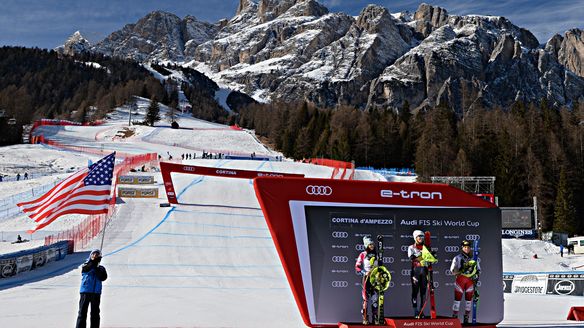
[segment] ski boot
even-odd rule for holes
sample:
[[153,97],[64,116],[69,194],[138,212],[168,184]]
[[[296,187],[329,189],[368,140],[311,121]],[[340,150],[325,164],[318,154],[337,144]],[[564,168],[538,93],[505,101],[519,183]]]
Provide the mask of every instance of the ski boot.
[[467,314],[465,314],[463,318],[463,325],[467,325],[469,322],[469,315]]

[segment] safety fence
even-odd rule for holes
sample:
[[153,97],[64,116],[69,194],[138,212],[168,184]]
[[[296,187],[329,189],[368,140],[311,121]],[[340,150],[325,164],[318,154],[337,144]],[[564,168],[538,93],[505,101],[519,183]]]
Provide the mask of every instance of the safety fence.
[[354,162],[347,162],[336,160],[320,158],[313,158],[303,161],[305,162],[313,164],[332,167],[333,171],[331,175],[331,179],[346,179],[351,180],[354,178],[355,168]]
[[38,197],[46,192],[56,185],[58,181],[48,184],[25,191],[18,194],[8,196],[0,200],[0,222],[4,220],[12,217],[22,212],[15,204],[33,199],[33,198]]
[[537,273],[504,273],[503,278],[504,293],[541,295],[552,294],[561,295],[584,296],[584,272],[580,271],[572,272]]
[[19,273],[29,271],[45,265],[50,262],[64,259],[66,255],[73,251],[72,246],[70,241],[65,240],[55,243],[31,249],[0,255],[0,277],[5,278],[13,276]]
[[120,163],[115,165],[113,176],[114,185],[113,186],[113,193],[110,202],[108,213],[88,216],[75,226],[67,230],[45,237],[45,246],[61,240],[72,240],[74,249],[82,249],[86,247],[92,239],[100,233],[110,220],[116,213],[116,205],[118,177],[129,172],[133,169],[145,165],[158,166],[157,153],[144,154],[127,157]]

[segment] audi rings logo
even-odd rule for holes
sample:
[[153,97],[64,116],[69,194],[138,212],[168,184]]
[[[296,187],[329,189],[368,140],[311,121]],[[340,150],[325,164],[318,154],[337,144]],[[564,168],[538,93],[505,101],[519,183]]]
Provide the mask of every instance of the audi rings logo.
[[392,288],[396,285],[395,284],[393,281],[390,281],[389,287]]
[[407,245],[402,245],[401,247],[401,251],[404,252],[406,252],[407,251],[409,246]]
[[331,283],[332,287],[337,288],[344,288],[348,287],[348,282],[346,281],[332,281]]
[[13,270],[13,265],[11,264],[9,264],[2,267],[2,271],[1,273],[3,277],[7,277],[12,276]]
[[310,185],[306,187],[306,193],[310,195],[326,196],[330,196],[332,193],[332,188],[329,186],[322,186]]
[[460,249],[459,246],[445,246],[444,250],[448,253],[459,252]]
[[332,237],[335,238],[347,238],[348,236],[348,232],[342,231],[333,231],[332,233]]
[[394,263],[394,258],[392,257],[383,257],[383,263]]
[[465,236],[465,239],[471,241],[480,240],[480,235],[476,234],[469,234]]
[[572,293],[575,289],[575,283],[569,280],[562,280],[558,282],[557,282],[554,287],[555,292],[561,295],[568,295]]
[[404,276],[409,276],[410,274],[410,270],[406,269],[404,269],[401,271],[401,275]]
[[446,276],[453,276],[454,275],[451,270],[446,270],[445,273]]
[[333,256],[332,258],[332,262],[335,263],[344,263],[348,262],[348,257],[346,256]]
[[355,248],[357,251],[361,251],[365,250],[365,246],[362,244],[357,244],[355,247]]

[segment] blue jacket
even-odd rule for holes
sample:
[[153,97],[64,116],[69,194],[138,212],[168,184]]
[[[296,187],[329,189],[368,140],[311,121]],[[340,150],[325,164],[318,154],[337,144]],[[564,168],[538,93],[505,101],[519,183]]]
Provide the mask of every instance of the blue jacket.
[[82,265],[82,280],[80,289],[80,293],[92,293],[101,294],[102,288],[102,281],[105,281],[107,278],[107,273],[104,267],[97,262],[88,260]]

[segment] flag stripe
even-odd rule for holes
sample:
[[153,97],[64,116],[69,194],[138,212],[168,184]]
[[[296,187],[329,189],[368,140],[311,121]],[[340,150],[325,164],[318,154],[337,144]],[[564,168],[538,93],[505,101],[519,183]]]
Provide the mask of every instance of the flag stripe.
[[109,200],[109,193],[102,195],[82,195],[72,200],[68,200],[46,211],[32,215],[29,215],[32,219],[38,222],[44,218],[57,212],[71,204],[86,204],[90,205],[101,204]]
[[108,213],[108,208],[107,205],[104,209],[100,210],[91,210],[77,209],[73,209],[66,211],[61,212],[59,216],[56,216],[49,220],[36,226],[34,230],[29,230],[29,233],[39,230],[50,224],[60,216],[68,214],[85,214],[89,215],[96,214],[104,214]]
[[112,153],[86,168],[75,173],[55,186],[45,194],[35,200],[16,204],[32,219],[39,223],[33,231],[41,229],[51,223],[60,216],[68,214],[95,214],[108,213],[110,206],[110,197],[113,173],[115,162],[115,153]]
[[83,179],[88,170],[84,169],[77,172],[73,175],[64,180],[55,186],[50,190],[46,193],[40,197],[34,200],[26,202],[18,203],[17,206],[22,207],[24,206],[27,207],[27,205],[38,206],[38,203],[41,203],[49,198],[54,196],[58,192],[68,187],[72,184],[78,182]]
[[[24,209],[23,212],[30,212],[29,216],[36,215],[39,213],[45,212],[59,206],[62,203],[79,196],[84,194],[91,195],[109,195],[110,191],[110,186],[92,186],[88,187],[81,187],[74,191],[70,193],[62,195],[53,199],[52,198],[52,203],[48,203],[38,207],[34,208]],[[94,190],[99,188],[103,190]]]

